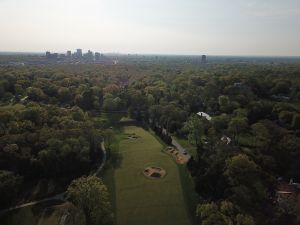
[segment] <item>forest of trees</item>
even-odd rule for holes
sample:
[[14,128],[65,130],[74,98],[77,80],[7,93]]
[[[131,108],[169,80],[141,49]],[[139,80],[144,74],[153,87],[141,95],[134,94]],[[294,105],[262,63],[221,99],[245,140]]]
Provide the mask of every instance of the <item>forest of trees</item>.
[[[67,177],[75,178],[86,173],[101,153],[99,148],[109,124],[94,117],[100,112],[128,112],[129,116],[147,125],[160,134],[163,127],[170,134],[186,139],[197,148],[197,156],[187,164],[195,182],[195,189],[199,195],[199,204],[195,213],[200,224],[207,225],[230,224],[249,225],[256,224],[277,225],[284,224],[297,225],[300,219],[299,201],[295,203],[292,199],[288,204],[298,204],[298,210],[287,210],[289,206],[277,204],[275,194],[279,177],[288,182],[291,178],[300,183],[300,64],[264,65],[240,64],[213,64],[204,66],[182,65],[159,65],[143,64],[139,65],[59,65],[15,67],[7,66],[0,68],[0,193],[4,193],[13,187],[14,191],[7,195],[1,194],[0,202],[8,206],[18,195],[23,184],[32,179]],[[212,117],[210,121],[197,115],[199,111],[208,113]],[[220,139],[225,136],[230,138],[231,143],[225,143]],[[170,141],[166,135],[166,142]]]

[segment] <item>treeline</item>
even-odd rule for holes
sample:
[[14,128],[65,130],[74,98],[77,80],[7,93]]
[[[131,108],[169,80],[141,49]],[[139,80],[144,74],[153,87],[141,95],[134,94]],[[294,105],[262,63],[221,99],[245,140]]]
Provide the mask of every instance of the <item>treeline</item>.
[[[3,194],[9,192],[12,187],[12,183],[15,183],[14,188],[17,190],[22,184],[21,180],[26,182],[39,179],[53,179],[66,178],[70,179],[86,173],[90,170],[93,163],[101,161],[102,153],[100,144],[103,139],[103,135],[101,130],[91,118],[78,107],[67,109],[54,106],[43,106],[36,103],[30,103],[25,106],[19,104],[0,107],[0,169],[2,172],[0,176]],[[9,195],[1,195],[1,202],[6,203],[13,199]]]

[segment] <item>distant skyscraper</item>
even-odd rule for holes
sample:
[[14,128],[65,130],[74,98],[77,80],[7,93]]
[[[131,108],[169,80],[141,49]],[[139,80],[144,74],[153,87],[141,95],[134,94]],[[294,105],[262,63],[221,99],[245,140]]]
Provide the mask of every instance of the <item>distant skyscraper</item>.
[[67,51],[67,58],[70,59],[72,58],[72,54],[71,51]]
[[51,58],[51,54],[50,51],[47,51],[46,54],[46,58],[49,59]]
[[100,60],[100,56],[101,56],[99,52],[96,52],[95,55],[95,60],[98,61]]
[[78,58],[82,58],[82,49],[77,49],[77,56]]
[[57,54],[59,53],[54,53],[50,56],[52,57],[50,58],[57,59],[59,55]]
[[52,53],[49,51],[47,51],[46,54],[46,58],[51,60],[56,59],[58,59],[58,55],[59,57],[58,53]]
[[88,51],[85,55],[85,59],[89,61],[93,61],[94,59],[94,55],[92,51],[88,50]]
[[206,64],[207,63],[207,59],[206,55],[202,55],[201,62],[202,64]]

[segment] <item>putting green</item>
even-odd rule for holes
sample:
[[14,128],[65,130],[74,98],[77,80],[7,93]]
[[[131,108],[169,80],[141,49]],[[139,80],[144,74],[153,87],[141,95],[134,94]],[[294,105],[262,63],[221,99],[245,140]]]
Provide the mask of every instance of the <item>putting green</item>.
[[[132,140],[124,137],[120,142],[119,147],[119,152],[120,162],[119,166],[114,169],[114,180],[116,219],[116,225],[191,225],[188,212],[182,189],[178,167],[171,157],[162,152],[163,148],[162,144],[151,134],[142,128],[134,126],[128,126],[123,129],[124,134],[136,134],[139,138]],[[155,166],[165,168],[167,175],[161,179],[152,179],[146,178],[143,174],[143,169],[148,166]]]

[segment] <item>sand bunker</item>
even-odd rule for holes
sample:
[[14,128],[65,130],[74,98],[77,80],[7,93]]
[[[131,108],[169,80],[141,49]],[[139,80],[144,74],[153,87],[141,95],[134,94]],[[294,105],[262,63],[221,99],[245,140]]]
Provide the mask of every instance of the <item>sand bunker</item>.
[[187,163],[189,159],[186,152],[181,153],[179,150],[174,147],[170,146],[169,145],[166,149],[166,152],[172,156],[176,161],[177,163],[181,164],[185,164]]
[[143,173],[146,177],[153,178],[162,178],[166,175],[166,171],[163,169],[159,167],[158,167],[150,166],[152,167],[148,167],[144,169]]
[[139,136],[133,133],[134,134],[127,134],[127,138],[131,140],[135,140],[141,137],[139,137]]

